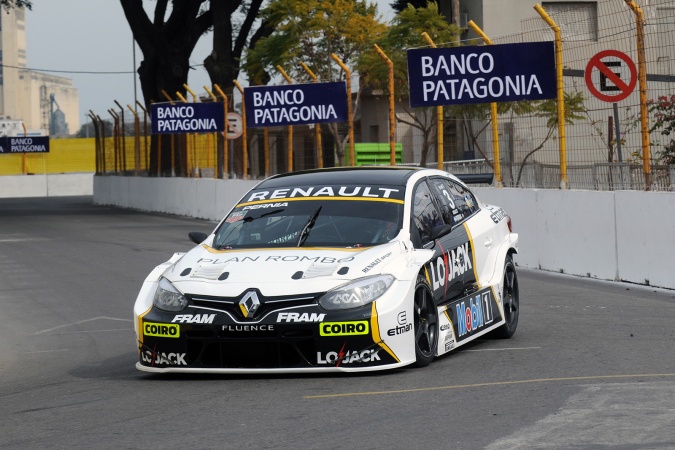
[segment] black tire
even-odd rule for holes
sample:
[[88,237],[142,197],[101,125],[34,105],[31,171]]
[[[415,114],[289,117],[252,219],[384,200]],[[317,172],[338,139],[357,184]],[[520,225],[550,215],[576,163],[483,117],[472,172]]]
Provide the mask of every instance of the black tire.
[[508,255],[505,261],[504,278],[504,282],[502,296],[504,307],[504,311],[505,323],[495,331],[495,337],[505,339],[512,337],[516,330],[519,316],[519,295],[518,280],[514,263],[511,255]]
[[415,367],[424,367],[430,364],[436,355],[438,335],[438,313],[429,284],[423,276],[419,276],[415,287],[413,308],[414,312],[414,332],[416,360],[414,364]]

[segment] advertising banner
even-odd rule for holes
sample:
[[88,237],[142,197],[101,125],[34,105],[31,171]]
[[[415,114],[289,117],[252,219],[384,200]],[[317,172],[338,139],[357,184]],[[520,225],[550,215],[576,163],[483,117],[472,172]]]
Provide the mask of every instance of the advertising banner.
[[222,103],[218,102],[211,103],[156,103],[151,105],[152,129],[152,134],[179,134],[213,132],[221,132],[225,130],[224,119],[224,108]]
[[553,42],[535,42],[529,43],[461,47],[412,49],[408,51],[409,94],[411,107],[432,106],[549,99],[556,97],[556,80],[554,46]]
[[247,127],[265,127],[347,121],[347,103],[346,84],[342,82],[329,82],[278,86],[262,86],[248,87],[244,89]]
[[49,136],[28,136],[26,137],[0,137],[0,153],[49,153]]

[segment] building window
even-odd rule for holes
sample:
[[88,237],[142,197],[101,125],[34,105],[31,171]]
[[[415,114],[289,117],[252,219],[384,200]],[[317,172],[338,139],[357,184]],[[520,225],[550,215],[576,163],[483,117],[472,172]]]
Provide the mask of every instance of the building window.
[[375,143],[379,142],[379,125],[371,125],[369,128],[369,142],[371,142]]
[[546,11],[561,28],[562,38],[568,41],[598,41],[598,25],[597,2],[542,2],[542,5]]

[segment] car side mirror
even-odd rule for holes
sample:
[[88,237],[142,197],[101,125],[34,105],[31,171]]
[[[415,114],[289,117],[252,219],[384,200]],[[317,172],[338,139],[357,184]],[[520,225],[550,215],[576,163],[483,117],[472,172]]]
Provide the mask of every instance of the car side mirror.
[[440,225],[433,228],[431,234],[431,239],[434,240],[448,233],[453,229],[452,225],[444,224],[445,225]]
[[188,236],[191,241],[196,244],[200,244],[204,241],[205,241],[208,236],[206,233],[193,231],[188,233]]

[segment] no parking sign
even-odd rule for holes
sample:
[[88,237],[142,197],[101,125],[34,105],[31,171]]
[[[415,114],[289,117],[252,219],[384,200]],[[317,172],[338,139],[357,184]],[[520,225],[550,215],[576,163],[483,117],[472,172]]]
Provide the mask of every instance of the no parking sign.
[[629,56],[617,50],[606,50],[600,52],[591,58],[586,67],[585,74],[585,81],[591,93],[600,100],[614,103],[622,100],[628,97],[632,92],[636,85],[638,76],[636,66]]

